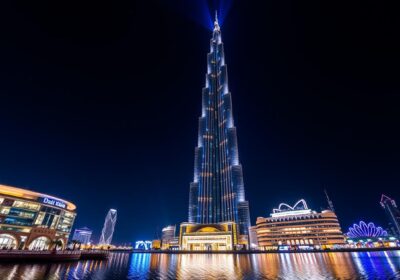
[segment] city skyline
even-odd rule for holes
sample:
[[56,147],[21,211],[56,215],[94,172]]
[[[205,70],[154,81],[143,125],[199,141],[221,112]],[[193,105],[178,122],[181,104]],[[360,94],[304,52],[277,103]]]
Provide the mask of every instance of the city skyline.
[[[199,110],[199,89],[204,84],[205,53],[208,48],[209,31],[197,22],[203,15],[183,14],[159,1],[145,3],[132,1],[121,4],[98,5],[99,13],[91,13],[91,7],[61,9],[55,6],[49,8],[39,3],[28,8],[16,3],[7,3],[8,13],[2,17],[5,43],[2,47],[0,125],[4,135],[0,141],[0,183],[30,189],[72,201],[78,206],[75,225],[86,225],[93,230],[93,240],[99,240],[105,212],[111,208],[118,209],[115,244],[151,238],[155,230],[169,224],[176,224],[187,219],[188,185],[193,173],[193,145],[196,141],[196,123]],[[250,203],[252,225],[258,216],[267,216],[276,204],[304,197],[312,209],[328,208],[323,189],[328,192],[344,230],[360,220],[371,221],[383,227],[387,224],[385,212],[379,203],[382,192],[398,202],[400,198],[398,170],[400,154],[398,144],[400,136],[395,129],[400,121],[397,77],[395,71],[399,61],[397,44],[380,31],[394,32],[392,18],[379,15],[379,10],[365,4],[365,9],[376,17],[371,21],[358,13],[358,6],[351,4],[344,12],[340,4],[333,4],[291,3],[290,16],[285,3],[249,3],[235,2],[230,10],[226,9],[223,30],[229,68],[230,88],[234,94],[234,123],[239,129],[239,148],[246,187],[246,198]]]

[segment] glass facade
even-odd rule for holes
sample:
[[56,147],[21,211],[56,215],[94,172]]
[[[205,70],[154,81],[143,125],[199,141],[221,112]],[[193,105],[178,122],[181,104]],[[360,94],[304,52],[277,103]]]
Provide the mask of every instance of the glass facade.
[[176,232],[176,226],[174,225],[170,225],[166,227],[165,226],[162,230],[161,245],[162,250],[163,249],[169,249],[170,246],[173,241],[174,241]]
[[104,224],[99,242],[99,245],[109,245],[111,244],[114,231],[117,219],[117,210],[113,209],[110,209],[106,217]]
[[86,227],[78,229],[75,229],[72,239],[73,240],[79,241],[82,244],[88,244],[91,242],[92,230]]
[[240,234],[247,235],[250,224],[249,205],[245,198],[242,167],[239,161],[236,130],[233,119],[231,94],[228,87],[228,77],[223,44],[218,19],[216,19],[210,46],[210,52],[207,56],[207,65],[206,84],[202,92],[202,113],[199,119],[198,138],[198,143],[195,149],[194,174],[194,179],[190,186],[188,223],[209,224],[227,222],[234,222],[238,225]]
[[[63,200],[42,194],[18,188],[8,186],[0,185],[0,235],[5,234],[3,238],[10,236],[16,240],[15,244],[27,240],[32,230],[37,228],[46,229],[47,238],[52,235],[55,239],[59,238],[67,240],[69,236],[76,215],[75,210],[75,205]],[[35,242],[35,248],[43,247],[43,238]]]

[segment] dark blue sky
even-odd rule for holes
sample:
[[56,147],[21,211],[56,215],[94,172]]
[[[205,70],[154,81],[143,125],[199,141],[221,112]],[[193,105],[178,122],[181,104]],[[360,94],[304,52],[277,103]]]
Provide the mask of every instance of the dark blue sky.
[[[119,214],[114,241],[121,243],[153,238],[156,231],[166,224],[184,222],[187,217],[189,183],[193,174],[193,158],[209,42],[211,32],[204,27],[206,15],[198,8],[202,2],[148,0],[109,2],[8,2],[0,5],[0,28],[2,41],[0,48],[0,182],[55,195],[73,202],[78,206],[77,227],[87,226],[93,229],[97,240],[108,208],[117,208]],[[222,28],[239,143],[240,158],[243,163],[246,194],[250,203],[252,224],[258,216],[266,216],[281,202],[293,203],[303,197],[315,211],[327,206],[322,188],[327,187],[344,229],[361,219],[387,226],[379,201],[382,192],[400,201],[400,135],[398,130],[400,119],[399,50],[396,9],[389,4],[307,1],[234,1]]]

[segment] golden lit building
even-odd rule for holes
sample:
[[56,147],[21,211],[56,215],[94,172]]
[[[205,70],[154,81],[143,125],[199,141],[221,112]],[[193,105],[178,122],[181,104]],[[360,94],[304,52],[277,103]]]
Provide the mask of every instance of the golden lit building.
[[180,235],[179,239],[180,243],[180,250],[207,251],[221,251],[234,250],[236,245],[238,244],[237,235],[237,225],[233,222],[224,222],[226,223],[210,224],[204,224],[182,223],[180,227]]
[[24,189],[8,186],[0,185],[0,249],[4,248],[37,250],[50,249],[54,247],[65,248],[76,214],[76,206],[70,202],[51,196]]
[[305,200],[301,199],[293,207],[282,202],[277,209],[273,209],[273,213],[268,218],[258,217],[256,223],[256,227],[258,246],[261,250],[269,250],[280,249],[287,250],[292,249],[331,248],[337,245],[345,245],[345,240],[339,222],[335,213],[329,210],[325,210],[319,213],[308,208]]
[[157,239],[152,241],[151,249],[156,250],[160,250],[161,248],[161,240]]

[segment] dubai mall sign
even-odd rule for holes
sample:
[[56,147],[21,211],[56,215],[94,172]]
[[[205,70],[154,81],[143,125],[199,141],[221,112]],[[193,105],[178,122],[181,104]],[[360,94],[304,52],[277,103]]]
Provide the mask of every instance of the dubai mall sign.
[[52,198],[45,197],[44,196],[41,200],[42,203],[53,206],[65,209],[66,207],[66,203],[63,202]]

